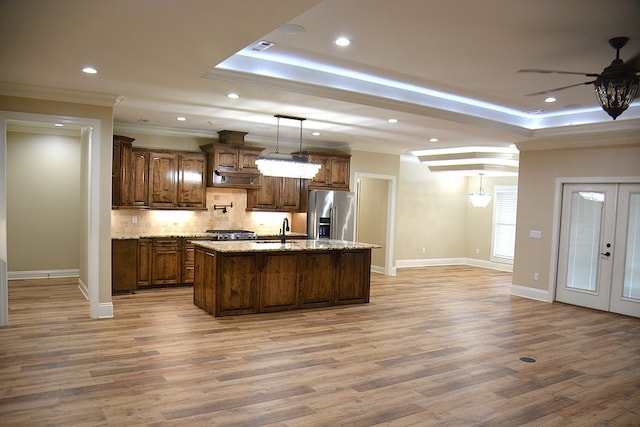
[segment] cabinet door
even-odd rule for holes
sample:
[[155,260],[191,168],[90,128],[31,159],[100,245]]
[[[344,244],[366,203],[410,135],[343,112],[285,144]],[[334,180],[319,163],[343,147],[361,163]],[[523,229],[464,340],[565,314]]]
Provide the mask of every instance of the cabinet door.
[[309,189],[323,189],[327,188],[330,184],[331,175],[330,170],[331,164],[328,156],[314,154],[309,156],[310,160],[315,163],[319,163],[322,165],[315,177],[310,180],[309,185]]
[[206,204],[206,190],[205,179],[206,167],[205,156],[197,154],[193,155],[182,154],[179,159],[180,166],[179,173],[179,206],[184,207],[199,207],[204,208]]
[[338,189],[349,189],[350,173],[350,159],[341,157],[334,157],[331,159],[330,178],[330,183],[333,188]]
[[297,304],[298,290],[297,264],[299,258],[295,252],[284,252],[280,253],[270,253],[266,256],[262,254],[258,256],[258,262],[261,266],[260,282],[260,311],[280,311],[296,308]]
[[304,264],[301,270],[302,276],[300,283],[300,307],[327,306],[331,305],[333,301],[333,259],[334,255],[330,252],[324,252],[320,253],[312,252],[307,252],[304,258]]
[[137,282],[138,286],[147,286],[151,285],[151,259],[152,239],[138,239],[138,277]]
[[250,149],[238,149],[238,160],[239,168],[244,172],[252,172],[258,174],[260,173],[255,163],[255,161],[260,154],[262,150]]
[[215,291],[216,295],[215,316],[254,313],[258,312],[257,288],[258,272],[256,258],[255,254],[240,253],[242,254],[233,253],[235,254],[223,255],[217,254],[216,266],[216,287]]
[[217,258],[215,252],[206,250],[205,249],[203,261],[203,275],[205,310],[211,314],[215,314],[216,294],[216,285],[217,275],[216,277]]
[[300,207],[301,183],[301,179],[297,178],[282,178],[280,186],[279,208],[288,211],[298,211]]
[[148,206],[149,202],[148,195],[149,158],[149,152],[134,149],[132,153],[131,168],[130,172],[125,180],[126,191],[128,191],[127,199],[127,203],[132,206]]
[[216,147],[214,154],[214,162],[215,168],[219,170],[230,171],[234,171],[238,170],[238,150],[232,147]]
[[198,248],[194,248],[193,255],[194,265],[193,288],[194,292],[193,299],[194,304],[199,307],[205,309],[204,278],[204,262],[205,250],[200,247]]
[[369,302],[370,272],[370,250],[364,251],[354,251],[336,252],[335,267],[334,271],[335,275],[334,280],[336,284],[335,289],[335,304],[362,303]]
[[281,178],[275,177],[261,176],[260,181],[261,185],[259,189],[253,190],[248,190],[248,207],[269,210],[276,210],[278,207],[278,201],[280,190]]
[[151,269],[151,285],[157,285],[180,284],[181,258],[179,243],[179,239],[153,239]]
[[136,288],[137,280],[137,266],[138,260],[137,256],[138,248],[138,243],[137,239],[117,239],[112,241],[112,293],[120,292],[124,291],[131,292]]
[[149,205],[152,207],[176,207],[178,200],[177,196],[178,192],[178,155],[174,153],[167,153],[151,152],[149,156]]

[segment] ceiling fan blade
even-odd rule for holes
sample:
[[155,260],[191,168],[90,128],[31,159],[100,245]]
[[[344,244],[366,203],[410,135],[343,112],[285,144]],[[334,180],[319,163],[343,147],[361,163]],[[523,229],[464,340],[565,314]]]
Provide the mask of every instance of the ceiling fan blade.
[[522,69],[517,72],[527,73],[531,73],[552,74],[558,74],[579,75],[593,77],[598,77],[600,74],[592,73],[588,73],[568,71],[549,70],[539,69]]
[[590,81],[561,87],[543,91],[529,94],[525,95],[527,96],[531,96],[542,95],[551,93],[566,89],[583,85],[586,85],[595,83],[595,79],[594,81]]

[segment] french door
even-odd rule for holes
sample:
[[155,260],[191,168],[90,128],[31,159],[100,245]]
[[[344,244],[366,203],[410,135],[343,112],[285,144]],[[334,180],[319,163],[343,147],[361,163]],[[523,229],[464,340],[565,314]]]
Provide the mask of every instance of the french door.
[[563,190],[558,269],[556,288],[556,300],[586,307],[640,317],[640,184],[565,184]]

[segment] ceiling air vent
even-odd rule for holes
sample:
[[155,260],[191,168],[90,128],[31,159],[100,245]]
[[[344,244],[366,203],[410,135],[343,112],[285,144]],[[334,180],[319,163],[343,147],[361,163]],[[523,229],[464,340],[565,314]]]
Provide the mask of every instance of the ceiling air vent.
[[272,47],[275,43],[267,41],[262,40],[257,43],[251,47],[251,50],[256,51],[264,51]]

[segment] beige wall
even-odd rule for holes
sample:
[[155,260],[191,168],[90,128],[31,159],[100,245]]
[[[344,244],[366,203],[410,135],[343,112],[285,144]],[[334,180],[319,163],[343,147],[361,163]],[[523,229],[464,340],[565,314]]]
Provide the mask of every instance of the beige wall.
[[[552,289],[554,285],[551,269],[555,262],[556,255],[552,251],[558,230],[553,229],[554,217],[559,211],[556,198],[557,180],[561,177],[584,177],[593,182],[601,181],[605,178],[628,177],[640,177],[640,135],[618,135],[611,133],[606,135],[589,136],[588,144],[609,144],[615,140],[624,141],[624,145],[608,145],[599,147],[587,146],[580,146],[580,141],[554,140],[541,140],[521,147],[520,162],[516,247],[513,280],[514,284],[542,290]],[[538,230],[542,232],[542,239],[530,239],[530,230]],[[537,150],[536,144],[548,147],[570,145],[564,149],[553,149]],[[534,272],[539,272],[539,280],[534,282],[533,277]]]
[[431,173],[426,165],[408,161],[402,162],[398,187],[399,187],[396,217],[396,260],[413,260],[435,258],[457,258],[464,257],[466,253],[465,241],[466,237],[467,181],[466,177],[456,175]]
[[81,215],[80,203],[81,153],[79,130],[77,136],[49,135],[15,132],[7,132],[7,228],[8,272],[47,270],[79,270],[80,231],[78,227]]
[[387,221],[388,189],[390,182],[387,180],[371,178],[360,178],[358,185],[358,198],[357,227],[356,240],[358,241],[383,246],[372,251],[372,265],[379,268],[384,268],[385,264],[385,260]]

